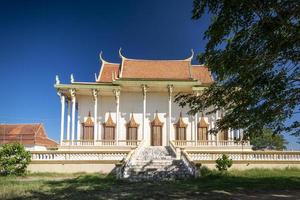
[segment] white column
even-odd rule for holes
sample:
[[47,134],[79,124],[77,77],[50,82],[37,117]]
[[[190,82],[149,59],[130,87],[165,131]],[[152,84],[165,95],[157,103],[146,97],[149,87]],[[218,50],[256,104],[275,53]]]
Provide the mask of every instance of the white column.
[[77,139],[78,141],[82,138],[80,138],[81,132],[81,128],[80,117],[78,114],[77,119]]
[[116,143],[118,146],[119,135],[120,137],[119,133],[120,135],[119,126],[120,128],[119,117],[119,103],[120,91],[121,90],[118,89],[114,90],[115,97],[116,109]]
[[67,138],[69,145],[70,143],[70,131],[71,117],[70,113],[71,109],[71,103],[69,99],[67,102],[68,107],[67,110]]
[[171,131],[172,123],[171,119],[172,115],[172,100],[173,86],[171,85],[169,85],[167,86],[168,90],[168,95],[169,93],[168,98],[168,131],[166,139],[166,145],[169,145],[170,140],[173,140],[174,139],[173,134],[171,137]]
[[142,135],[142,140],[145,140],[147,136],[146,135],[146,123],[145,125],[146,121],[146,99],[147,87],[146,85],[142,85],[143,99],[143,117],[142,124],[143,128]]
[[94,103],[94,146],[96,141],[97,140],[98,128],[98,90],[94,89],[92,91]]
[[71,89],[70,91],[71,95],[72,105],[72,122],[71,137],[71,141],[72,145],[74,143],[75,135],[75,118],[76,104],[76,100],[75,89]]
[[[219,118],[219,111],[217,110],[215,114],[215,122],[216,124],[216,122]],[[216,140],[217,144],[219,140],[219,132],[215,135]],[[216,126],[215,124],[213,125]]]
[[61,105],[61,122],[60,137],[60,145],[62,145],[64,136],[64,122],[65,106],[65,96],[60,92],[58,92],[59,97],[60,95]]
[[196,143],[194,144],[197,144],[197,133],[198,129],[197,125],[199,121],[198,116],[198,111],[195,115],[194,124],[194,140]]

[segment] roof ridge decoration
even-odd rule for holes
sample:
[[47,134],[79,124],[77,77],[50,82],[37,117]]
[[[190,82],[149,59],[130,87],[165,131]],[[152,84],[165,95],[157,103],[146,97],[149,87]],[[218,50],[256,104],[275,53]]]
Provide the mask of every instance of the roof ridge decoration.
[[110,111],[109,114],[107,121],[103,123],[104,126],[109,127],[114,127],[117,125],[113,122]]
[[90,110],[87,118],[85,121],[86,122],[81,123],[85,126],[94,126],[94,123],[91,117],[91,115]]
[[158,116],[158,111],[156,111],[156,114],[154,119],[151,123],[152,126],[163,126],[163,122],[161,122]]
[[134,118],[133,112],[131,115],[130,121],[127,123],[127,127],[130,127],[135,128],[139,127],[139,126],[138,122],[137,124]]
[[189,70],[190,78],[192,78],[193,80],[192,73],[192,66],[191,62],[193,58],[194,54],[194,50],[192,48],[191,51],[191,56],[185,60],[188,60],[189,62]]
[[194,56],[194,51],[195,50],[191,49],[191,54],[188,58],[184,59],[141,59],[131,58],[125,57],[122,53],[122,49],[120,46],[119,51],[119,56],[122,60],[122,64],[124,59],[125,60],[126,58],[126,60],[141,61],[153,61],[162,62],[166,61],[164,62],[177,61],[190,61],[190,63],[193,58]]
[[186,128],[187,126],[186,122],[185,124],[182,118],[182,110],[180,113],[180,116],[176,124],[174,125],[178,128]]

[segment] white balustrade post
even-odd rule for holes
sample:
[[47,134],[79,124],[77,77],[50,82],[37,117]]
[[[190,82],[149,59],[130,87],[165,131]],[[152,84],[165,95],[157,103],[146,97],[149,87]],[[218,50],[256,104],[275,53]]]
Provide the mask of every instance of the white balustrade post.
[[94,89],[92,91],[94,103],[94,146],[96,143],[98,131],[98,113],[97,115],[98,111],[98,90]]
[[142,85],[143,101],[143,118],[142,123],[143,129],[142,136],[142,140],[145,140],[146,136],[147,138],[146,133],[146,123],[145,125],[146,121],[146,99],[147,87],[146,85]]
[[120,132],[119,130],[120,126],[119,119],[119,103],[120,95],[120,91],[121,90],[117,89],[115,90],[114,91],[115,96],[116,110],[116,145],[118,145],[119,136]]
[[71,109],[71,104],[69,100],[67,100],[67,106],[68,104],[67,111],[67,139],[69,145],[70,143],[70,131],[71,117],[70,113]]
[[169,85],[167,86],[168,90],[168,131],[166,139],[166,143],[168,146],[171,139],[173,140],[173,134],[171,138],[171,130],[172,124],[171,120],[172,114],[172,100],[173,86],[171,85]]
[[76,103],[76,96],[75,89],[71,89],[70,91],[71,95],[72,105],[72,126],[71,135],[72,133],[71,138],[71,144],[73,144],[75,137],[74,139],[75,135],[75,119]]
[[62,145],[64,136],[64,122],[65,106],[65,96],[60,92],[58,92],[59,97],[60,95],[61,105],[61,123],[60,138],[60,145]]

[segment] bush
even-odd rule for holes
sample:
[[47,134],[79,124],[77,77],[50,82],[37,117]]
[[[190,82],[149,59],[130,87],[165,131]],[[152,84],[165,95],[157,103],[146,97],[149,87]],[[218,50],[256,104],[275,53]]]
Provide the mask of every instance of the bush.
[[216,162],[216,166],[219,171],[228,171],[226,170],[232,166],[232,159],[229,159],[229,157],[227,155],[223,154],[222,157],[217,159]]
[[14,143],[10,144],[7,144],[3,145],[0,149],[0,175],[5,175],[3,176],[10,175],[23,175],[26,171],[26,169],[30,161],[31,157],[31,156],[30,152],[26,151],[23,145],[18,143]]

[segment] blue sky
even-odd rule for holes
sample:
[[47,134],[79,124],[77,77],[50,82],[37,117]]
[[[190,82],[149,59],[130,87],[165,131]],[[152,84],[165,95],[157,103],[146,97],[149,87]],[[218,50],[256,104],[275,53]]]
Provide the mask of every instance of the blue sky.
[[[189,57],[191,47],[197,52],[203,51],[205,44],[203,33],[207,27],[209,20],[208,16],[196,21],[191,20],[192,1],[182,0],[134,0],[120,1],[115,0],[105,1],[49,1],[41,0],[37,1],[29,0],[19,1],[9,0],[5,1],[0,0],[0,86],[1,93],[0,104],[0,123],[21,123],[44,122],[49,137],[59,140],[60,110],[60,102],[53,85],[57,73],[63,83],[68,83],[72,72],[76,81],[94,81],[94,73],[99,73],[100,64],[98,54],[102,50],[107,61],[119,62],[118,49],[122,47],[124,56],[131,58],[160,59],[179,59]],[[290,145],[294,149],[300,147],[294,143]],[[294,138],[289,137],[289,141],[294,141]]]

